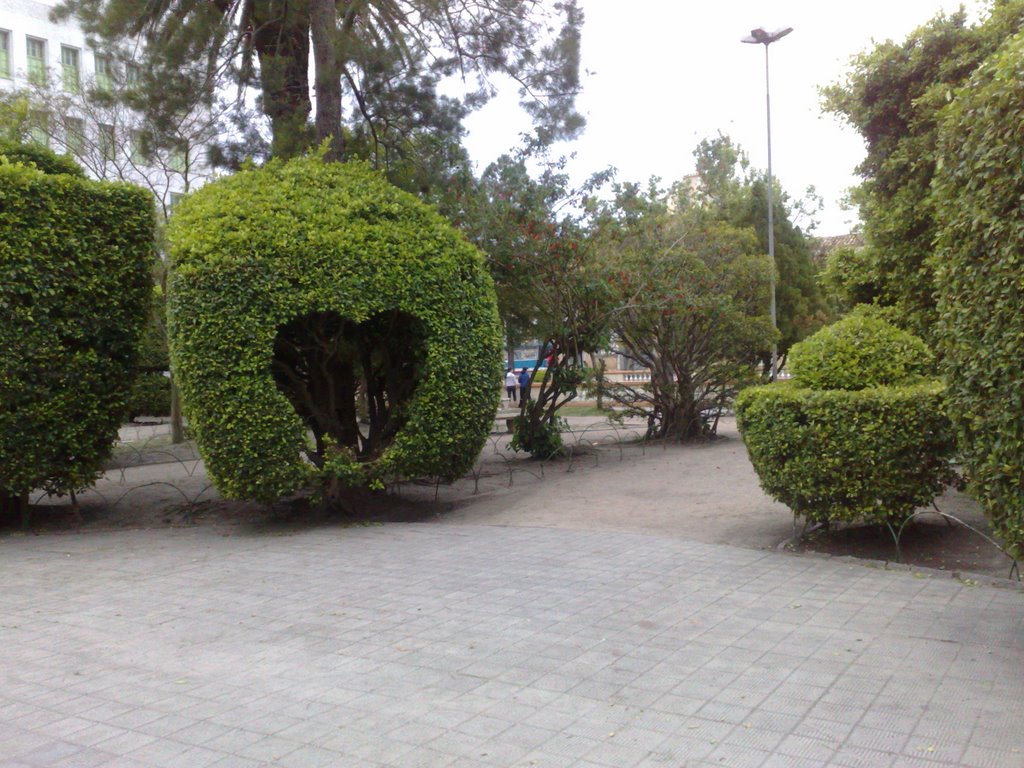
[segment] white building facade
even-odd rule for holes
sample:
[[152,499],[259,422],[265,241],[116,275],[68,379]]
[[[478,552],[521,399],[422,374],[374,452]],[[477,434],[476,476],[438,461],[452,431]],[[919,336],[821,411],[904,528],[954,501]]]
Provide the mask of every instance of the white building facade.
[[28,93],[30,109],[30,139],[61,153],[71,155],[93,178],[128,181],[149,188],[166,214],[183,194],[205,182],[211,176],[206,157],[208,145],[216,135],[216,126],[208,110],[199,106],[176,127],[174,146],[157,149],[147,145],[147,132],[138,114],[107,99],[90,98],[90,94],[132,87],[139,77],[138,67],[111,52],[90,48],[84,32],[73,18],[54,23],[49,16],[59,0],[0,0],[0,89]]

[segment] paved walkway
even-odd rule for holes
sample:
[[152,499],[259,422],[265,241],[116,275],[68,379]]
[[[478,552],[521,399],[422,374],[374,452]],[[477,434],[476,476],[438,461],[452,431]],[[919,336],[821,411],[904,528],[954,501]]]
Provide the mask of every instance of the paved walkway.
[[1024,593],[842,562],[617,532],[417,524],[223,536],[210,528],[11,538],[0,543],[0,766],[140,767],[493,766],[620,768],[627,766],[814,766],[1021,768],[1024,763]]

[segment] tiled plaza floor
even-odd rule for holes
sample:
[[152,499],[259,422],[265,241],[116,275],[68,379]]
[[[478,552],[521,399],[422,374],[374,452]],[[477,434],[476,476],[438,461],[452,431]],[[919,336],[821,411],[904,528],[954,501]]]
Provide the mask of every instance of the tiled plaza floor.
[[525,766],[582,768],[640,766],[819,766],[1024,767],[1024,592],[854,564],[622,533],[419,524],[222,536],[211,528],[11,538],[0,541],[0,766],[54,767],[360,766]]

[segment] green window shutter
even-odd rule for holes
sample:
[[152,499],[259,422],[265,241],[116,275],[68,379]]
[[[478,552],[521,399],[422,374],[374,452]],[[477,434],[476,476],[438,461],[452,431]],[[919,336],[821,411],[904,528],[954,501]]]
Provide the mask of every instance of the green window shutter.
[[10,33],[4,30],[0,30],[0,77],[11,78],[10,59]]
[[98,127],[98,138],[100,151],[104,161],[111,162],[116,159],[116,136],[114,126],[110,125],[100,124]]
[[34,110],[29,115],[30,120],[29,137],[32,143],[42,146],[49,146],[49,117],[46,112]]
[[113,66],[110,57],[105,55],[95,54],[95,85],[97,89],[106,92],[112,91],[113,81]]
[[46,44],[45,40],[29,37],[26,38],[28,70],[28,79],[31,85],[45,86],[47,79],[46,52]]
[[84,154],[85,150],[85,128],[84,121],[80,118],[65,116],[64,120],[65,134],[65,142],[68,152],[74,156],[78,157]]
[[180,173],[184,173],[187,169],[187,155],[184,147],[176,147],[171,150],[168,164],[171,170]]
[[78,49],[73,48],[66,46],[61,46],[61,59],[63,79],[63,86],[64,90],[72,93],[78,93],[80,90],[80,53]]

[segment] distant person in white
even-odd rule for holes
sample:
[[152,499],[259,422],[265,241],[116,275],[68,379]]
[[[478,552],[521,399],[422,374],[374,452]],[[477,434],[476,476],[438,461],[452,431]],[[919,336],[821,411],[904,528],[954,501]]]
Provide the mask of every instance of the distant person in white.
[[510,368],[506,370],[505,381],[506,393],[508,400],[512,403],[516,403],[516,392],[518,381],[515,372]]

